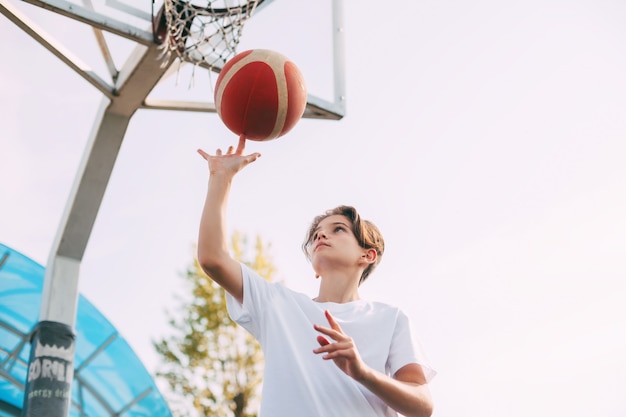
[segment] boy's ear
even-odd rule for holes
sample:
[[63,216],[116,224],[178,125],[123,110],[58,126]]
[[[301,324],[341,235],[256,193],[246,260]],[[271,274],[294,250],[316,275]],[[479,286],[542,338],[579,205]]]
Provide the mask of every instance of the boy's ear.
[[377,258],[377,253],[375,249],[371,248],[367,249],[365,249],[363,256],[368,264],[371,264],[375,262]]

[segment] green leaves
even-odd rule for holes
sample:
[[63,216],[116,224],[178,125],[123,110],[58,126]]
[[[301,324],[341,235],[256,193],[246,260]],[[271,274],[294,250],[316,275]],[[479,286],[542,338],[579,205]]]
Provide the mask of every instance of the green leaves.
[[[263,357],[260,347],[254,338],[230,319],[226,307],[225,291],[203,272],[195,258],[184,275],[188,290],[177,312],[169,314],[170,335],[153,344],[162,361],[157,377],[166,382],[171,391],[165,394],[175,414],[181,416],[255,417],[259,402],[263,368]],[[267,280],[271,280],[276,270],[268,254],[270,246],[257,236],[253,248],[249,247],[247,238],[236,231],[232,236],[231,245],[233,257],[249,266]]]

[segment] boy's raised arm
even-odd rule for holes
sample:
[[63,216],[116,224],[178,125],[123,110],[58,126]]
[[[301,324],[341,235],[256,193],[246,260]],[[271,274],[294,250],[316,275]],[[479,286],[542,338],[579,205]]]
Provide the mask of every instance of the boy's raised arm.
[[227,242],[226,219],[226,213],[230,189],[234,176],[243,168],[258,158],[260,154],[256,153],[244,156],[245,138],[241,137],[236,151],[231,146],[225,155],[218,149],[215,155],[208,154],[202,150],[197,150],[208,163],[210,172],[208,188],[199,228],[198,247],[198,261],[203,270],[216,282],[241,303],[243,299],[243,284],[240,263],[231,257]]

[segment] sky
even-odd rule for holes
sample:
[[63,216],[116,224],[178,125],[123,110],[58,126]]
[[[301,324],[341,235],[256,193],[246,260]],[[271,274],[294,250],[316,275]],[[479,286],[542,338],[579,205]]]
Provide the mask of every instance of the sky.
[[[625,416],[626,406],[622,388],[626,385],[626,303],[626,116],[626,4],[620,1],[598,0],[504,2],[500,1],[397,1],[392,10],[350,0],[344,1],[346,93],[346,116],[340,121],[303,119],[288,135],[268,143],[248,143],[247,152],[259,151],[263,157],[237,175],[229,204],[228,228],[269,241],[278,277],[293,289],[316,296],[317,283],[300,247],[311,218],[329,208],[348,203],[379,226],[387,243],[381,264],[361,289],[362,297],[396,304],[408,313],[437,374],[431,385],[436,417]],[[179,297],[185,294],[182,275],[192,261],[208,174],[197,148],[213,151],[236,143],[236,137],[223,126],[216,115],[140,109],[131,120],[81,266],[80,292],[103,312],[127,340],[151,372],[159,367],[151,342],[168,334],[166,311],[176,312]],[[3,127],[0,137],[0,241],[45,265],[95,114],[103,99],[100,93],[4,17],[0,17],[0,105]],[[269,48],[284,53],[302,68],[310,93],[332,94],[328,33],[329,17],[303,0],[277,1],[263,10],[265,25],[245,27],[240,48]],[[46,11],[20,5],[20,9],[44,26],[79,57],[100,70],[103,65],[88,31]],[[216,79],[198,69],[192,84],[187,73],[168,79],[159,94],[180,97],[212,97],[209,84]],[[118,42],[120,57],[129,52],[128,44]]]

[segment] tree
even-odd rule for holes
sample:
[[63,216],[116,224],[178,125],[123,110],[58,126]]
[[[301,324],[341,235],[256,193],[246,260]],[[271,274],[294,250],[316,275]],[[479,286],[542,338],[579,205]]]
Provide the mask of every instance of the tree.
[[[258,406],[262,381],[263,359],[260,347],[254,338],[246,331],[231,320],[226,309],[225,291],[206,275],[195,258],[184,276],[191,287],[191,300],[181,301],[181,309],[176,318],[169,312],[169,322],[174,334],[153,343],[163,362],[157,376],[167,383],[171,392],[167,396],[175,414],[182,416],[249,417],[257,415],[255,411]],[[265,245],[260,237],[256,238],[254,253],[250,257],[246,238],[238,233],[234,233],[231,240],[231,247],[234,258],[246,264],[267,280],[272,280],[275,269],[268,255],[269,245]]]

